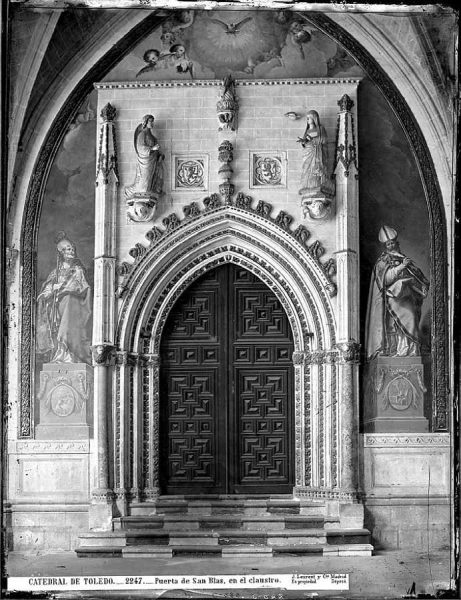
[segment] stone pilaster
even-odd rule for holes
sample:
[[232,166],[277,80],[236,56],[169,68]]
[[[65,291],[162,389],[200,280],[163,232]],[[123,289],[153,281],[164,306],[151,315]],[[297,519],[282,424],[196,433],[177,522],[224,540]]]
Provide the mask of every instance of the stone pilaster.
[[337,342],[339,355],[338,368],[338,431],[339,443],[338,464],[339,486],[342,491],[353,494],[357,491],[358,447],[358,400],[359,318],[359,236],[357,152],[354,125],[354,103],[348,95],[344,95],[338,102],[339,109],[336,153],[334,174],[336,183],[336,254],[338,298],[337,303],[338,310],[337,321],[338,325]]
[[357,492],[359,463],[358,444],[358,422],[359,416],[358,407],[359,345],[354,343],[344,343],[338,345],[339,357],[339,425],[339,487],[343,491],[353,495]]
[[92,453],[92,485],[91,489],[92,505],[90,509],[90,529],[111,530],[114,504],[113,483],[110,476],[109,465],[109,441],[108,437],[111,400],[111,377],[114,360],[115,312],[115,243],[118,176],[114,118],[116,114],[115,108],[108,104],[101,111],[95,197],[95,246],[94,275],[93,339],[94,389],[95,393],[94,412],[95,448]]

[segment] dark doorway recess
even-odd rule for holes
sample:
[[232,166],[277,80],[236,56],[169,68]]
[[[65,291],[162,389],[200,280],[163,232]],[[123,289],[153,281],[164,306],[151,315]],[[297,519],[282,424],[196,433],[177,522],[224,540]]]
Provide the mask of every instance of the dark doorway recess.
[[160,410],[162,492],[170,494],[271,494],[292,492],[294,469],[293,445],[294,435],[292,335],[288,319],[280,302],[269,288],[249,271],[230,263],[208,272],[183,293],[168,317],[161,343],[161,387]]

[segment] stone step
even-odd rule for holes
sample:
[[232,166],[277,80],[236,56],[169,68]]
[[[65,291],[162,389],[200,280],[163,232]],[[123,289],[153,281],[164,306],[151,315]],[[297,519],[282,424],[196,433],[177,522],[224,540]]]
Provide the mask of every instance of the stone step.
[[213,515],[164,514],[146,517],[140,516],[133,516],[114,519],[114,530],[118,531],[123,530],[167,530],[171,531],[180,530],[217,529],[256,529],[260,530],[273,529],[304,529],[321,528],[326,525],[330,527],[338,524],[337,520],[329,519],[320,516],[288,515],[273,514],[259,515],[233,515],[229,514]]
[[110,558],[115,557],[119,558],[123,556],[122,552],[123,548],[115,546],[81,546],[75,549],[78,558]]
[[291,515],[302,514],[316,516],[324,516],[326,512],[325,503],[293,498],[289,495],[270,496],[248,495],[226,495],[220,496],[209,495],[205,496],[161,496],[157,502],[131,504],[131,516],[174,514],[208,515],[229,514],[246,514],[250,515],[281,514]]
[[326,529],[327,541],[328,545],[361,544],[370,544],[371,535],[368,529],[346,529]]
[[205,555],[209,557],[229,557],[246,558],[279,555],[316,555],[321,554],[325,556],[371,556],[374,548],[371,544],[316,545],[300,544],[275,545],[271,546],[254,544],[234,545],[223,546],[219,545],[207,545],[185,544],[176,546],[161,546],[151,545],[127,547],[96,546],[89,546],[77,548],[76,553],[79,558],[169,558],[180,555],[190,555],[194,556]]
[[192,545],[231,545],[254,544],[273,546],[298,545],[311,545],[326,544],[330,546],[338,546],[370,543],[370,532],[365,529],[326,529],[322,528],[294,529],[231,529],[220,528],[215,530],[204,529],[190,530],[138,529],[122,530],[111,532],[89,532],[80,536],[81,546],[86,547],[116,547],[153,545],[157,546]]

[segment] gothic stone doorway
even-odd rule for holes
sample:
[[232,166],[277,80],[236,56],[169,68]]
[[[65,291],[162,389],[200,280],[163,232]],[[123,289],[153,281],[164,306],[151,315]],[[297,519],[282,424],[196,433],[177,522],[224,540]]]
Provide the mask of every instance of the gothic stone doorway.
[[292,493],[294,479],[293,340],[287,316],[273,292],[249,271],[230,263],[210,271],[194,283],[179,299],[169,315],[161,341],[160,454],[161,492],[171,494]]

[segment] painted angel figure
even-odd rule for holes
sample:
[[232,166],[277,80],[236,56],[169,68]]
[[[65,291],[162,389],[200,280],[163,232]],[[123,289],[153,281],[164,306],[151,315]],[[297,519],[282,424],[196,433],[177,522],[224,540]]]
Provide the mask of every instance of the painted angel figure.
[[134,184],[125,188],[125,193],[127,200],[138,197],[146,197],[157,198],[162,193],[164,176],[163,169],[163,164],[164,156],[160,151],[160,147],[156,138],[152,132],[155,120],[153,115],[144,115],[141,125],[140,123],[134,132],[134,145],[137,157],[137,163]]

